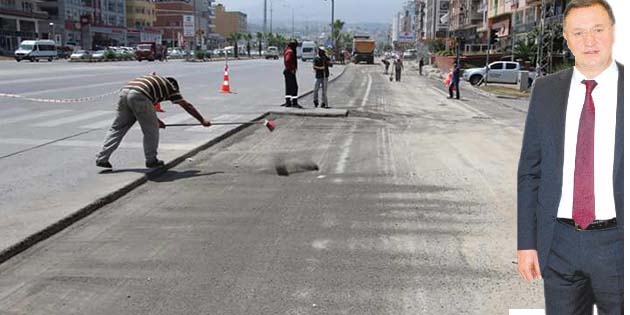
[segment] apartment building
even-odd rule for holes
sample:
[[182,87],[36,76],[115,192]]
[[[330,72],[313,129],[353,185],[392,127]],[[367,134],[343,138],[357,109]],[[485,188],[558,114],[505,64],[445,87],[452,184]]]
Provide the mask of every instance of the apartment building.
[[11,55],[15,51],[22,40],[42,38],[54,38],[53,25],[48,26],[48,14],[40,10],[38,0],[0,0],[0,54]]
[[247,22],[247,15],[241,12],[237,11],[226,11],[224,6],[220,4],[215,6],[215,17],[216,33],[217,33],[226,38],[230,36],[230,34],[235,33],[245,33],[248,31]]

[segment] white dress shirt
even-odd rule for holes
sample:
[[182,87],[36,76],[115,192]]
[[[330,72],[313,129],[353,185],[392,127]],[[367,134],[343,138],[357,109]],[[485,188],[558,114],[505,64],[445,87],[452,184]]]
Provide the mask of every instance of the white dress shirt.
[[[595,204],[595,220],[606,220],[616,217],[613,189],[613,166],[614,158],[617,100],[618,74],[617,63],[613,61],[611,65],[594,79],[598,83],[592,93],[595,110],[594,155],[594,182]],[[572,218],[573,206],[574,176],[577,138],[580,117],[586,94],[586,86],[580,82],[587,78],[574,67],[567,106],[564,151],[562,193],[558,211],[558,218]]]

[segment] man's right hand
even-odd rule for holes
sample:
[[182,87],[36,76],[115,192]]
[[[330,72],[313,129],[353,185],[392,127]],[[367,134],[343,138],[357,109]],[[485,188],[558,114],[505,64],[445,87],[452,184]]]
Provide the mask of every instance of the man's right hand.
[[517,255],[518,271],[522,278],[527,281],[530,282],[536,279],[541,279],[541,274],[536,250],[518,250]]
[[205,127],[210,127],[211,125],[210,121],[209,121],[205,119],[200,123]]

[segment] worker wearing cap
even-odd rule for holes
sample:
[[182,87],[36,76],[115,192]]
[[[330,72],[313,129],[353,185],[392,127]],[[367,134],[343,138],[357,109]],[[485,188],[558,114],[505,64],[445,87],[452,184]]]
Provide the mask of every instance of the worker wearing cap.
[[165,128],[165,124],[157,117],[153,105],[167,100],[179,105],[204,126],[208,127],[212,124],[198,112],[193,105],[184,100],[179,91],[178,82],[173,78],[156,75],[147,75],[135,79],[127,83],[121,91],[116,116],[106,135],[102,149],[96,156],[96,166],[106,168],[113,168],[108,159],[120,144],[124,136],[137,120],[143,132],[143,143],[145,158],[145,165],[150,168],[163,166],[164,162],[157,158],[157,152],[159,140],[159,128]]
[[328,78],[330,74],[329,69],[332,65],[332,64],[326,54],[324,47],[319,47],[317,53],[319,54],[315,58],[313,62],[313,68],[315,72],[315,84],[314,88],[313,97],[314,107],[317,108],[319,104],[319,91],[321,87],[322,93],[322,98],[321,107],[324,108],[328,107],[327,92]]

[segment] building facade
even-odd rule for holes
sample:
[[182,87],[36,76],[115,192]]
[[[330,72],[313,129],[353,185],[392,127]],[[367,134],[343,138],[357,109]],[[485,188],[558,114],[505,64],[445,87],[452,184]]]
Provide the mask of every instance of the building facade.
[[125,0],[44,0],[41,4],[42,10],[48,13],[52,23],[59,26],[60,37],[62,45],[77,45],[87,49],[97,49],[103,47],[125,45],[127,33],[126,26],[126,9]]
[[148,0],[126,0],[126,26],[130,29],[143,30],[141,29],[153,27],[156,20],[155,2]]
[[22,40],[36,39],[41,38],[54,38],[54,24],[49,26],[48,21],[48,14],[40,10],[39,1],[35,0],[0,0],[0,54],[8,55],[12,55]]
[[230,34],[235,33],[245,33],[248,31],[247,24],[247,15],[241,12],[237,11],[225,11],[225,7],[219,4],[215,6],[215,11],[214,9],[215,17],[216,33],[217,33],[226,38],[230,36]]

